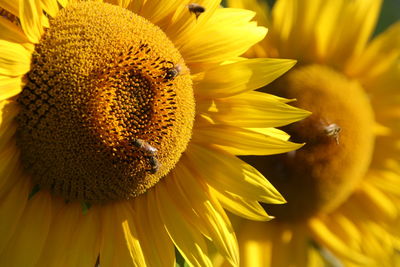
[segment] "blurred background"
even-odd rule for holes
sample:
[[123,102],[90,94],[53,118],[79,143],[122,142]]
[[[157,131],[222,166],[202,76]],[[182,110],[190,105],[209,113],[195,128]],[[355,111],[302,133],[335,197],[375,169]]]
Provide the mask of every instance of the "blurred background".
[[[400,19],[400,0],[384,0],[382,9],[380,17],[375,33],[376,34],[382,31],[394,22]],[[271,6],[274,4],[275,0],[264,0]]]
[[400,19],[400,0],[384,0],[382,10],[377,28],[375,34],[380,32],[388,26],[394,22]]

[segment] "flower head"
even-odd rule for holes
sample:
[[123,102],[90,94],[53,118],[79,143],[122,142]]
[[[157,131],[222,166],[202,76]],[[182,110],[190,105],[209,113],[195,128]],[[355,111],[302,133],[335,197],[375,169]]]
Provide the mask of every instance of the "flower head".
[[398,123],[400,63],[400,23],[394,25],[369,42],[382,2],[378,0],[364,1],[338,1],[278,0],[271,11],[256,1],[232,1],[232,6],[239,6],[258,11],[258,20],[270,29],[268,36],[248,53],[252,57],[265,56],[298,59],[296,67],[263,90],[283,96],[298,99],[296,105],[313,113],[309,118],[285,128],[294,141],[307,143],[301,150],[283,155],[259,158],[249,157],[245,159],[263,172],[288,201],[287,205],[278,206],[266,205],[267,210],[277,217],[273,224],[258,224],[246,223],[241,229],[239,236],[243,252],[242,260],[249,266],[255,266],[257,262],[274,266],[310,266],[315,255],[322,256],[333,264],[338,261],[348,264],[391,266],[390,256],[398,247],[396,229],[400,200],[400,167],[398,159],[400,129]]
[[301,119],[309,113],[285,104],[285,99],[254,91],[275,79],[294,65],[294,60],[248,59],[240,57],[246,50],[264,37],[266,29],[250,21],[255,13],[246,10],[220,8],[218,0],[201,2],[202,12],[193,13],[185,1],[102,1],[9,0],[0,2],[0,171],[0,266],[95,266],[96,262],[103,266],[174,266],[176,247],[188,263],[197,266],[211,266],[205,237],[212,241],[229,262],[238,265],[236,238],[224,208],[251,219],[264,220],[270,219],[258,202],[283,203],[283,198],[258,171],[234,156],[251,154],[262,155],[289,151],[302,146],[287,141],[287,135],[273,128]]

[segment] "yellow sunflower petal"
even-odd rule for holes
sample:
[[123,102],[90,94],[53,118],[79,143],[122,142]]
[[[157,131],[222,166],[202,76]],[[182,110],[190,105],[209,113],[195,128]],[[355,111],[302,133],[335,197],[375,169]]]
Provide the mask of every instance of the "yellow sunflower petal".
[[16,125],[14,121],[14,117],[18,110],[15,103],[7,101],[1,101],[0,104],[0,156],[2,160],[0,164],[0,198],[12,188],[16,182],[20,180],[21,173],[20,172],[21,170],[19,158],[19,153],[15,145],[15,140],[12,138],[16,130]]
[[213,188],[212,189],[212,193],[216,195],[217,199],[221,202],[222,206],[230,212],[239,216],[250,220],[263,221],[271,220],[273,217],[268,215],[260,204],[256,201],[252,200],[248,200],[237,195],[224,191],[219,191]]
[[245,221],[240,227],[238,231],[238,238],[240,246],[241,266],[246,267],[260,267],[269,266],[270,263],[273,256],[272,253],[272,248],[277,231],[274,231],[273,224],[267,225],[262,222],[255,222]]
[[[97,242],[99,238],[99,222],[98,213],[91,208],[86,215],[83,215],[80,203],[65,204],[61,199],[54,202],[56,213],[50,227],[48,238],[40,258],[36,266],[72,266],[93,267],[99,254],[99,242]],[[81,251],[86,251],[82,255]]]
[[[38,261],[46,240],[49,229],[52,216],[51,210],[52,208],[52,203],[50,194],[46,192],[39,192],[28,201],[19,223],[16,226],[18,230],[14,232],[12,238],[0,256],[0,266],[18,267],[25,266],[23,267],[36,266],[36,261]],[[23,196],[27,198],[28,194]],[[21,256],[21,252],[23,252],[23,256]]]
[[136,227],[132,218],[133,209],[129,205],[129,203],[123,202],[117,202],[119,203],[109,204],[101,208],[101,220],[102,224],[101,228],[102,230],[101,234],[102,238],[100,248],[100,258],[101,266],[108,267],[118,266],[122,261],[126,267],[133,266],[144,266],[144,258],[138,240],[137,241]]
[[331,229],[335,229],[335,234],[349,246],[352,247],[358,247],[360,243],[363,239],[363,235],[361,233],[359,227],[361,226],[355,221],[345,215],[346,212],[340,212],[339,210],[332,213],[329,219],[325,222]]
[[219,8],[219,1],[207,0],[199,0],[195,3],[205,8],[206,12],[202,13],[200,17],[196,20],[196,16],[189,11],[188,6],[188,2],[180,0],[178,7],[174,13],[170,18],[167,18],[168,22],[161,22],[160,26],[173,41],[178,48],[182,45],[193,36],[197,34],[198,29],[205,27],[204,24],[213,16],[216,9]]
[[7,193],[11,190],[14,185],[20,180],[21,172],[21,168],[20,164],[19,153],[14,144],[10,143],[6,148],[0,150],[0,155],[3,159],[0,165],[0,197]]
[[67,5],[69,1],[70,0],[57,0],[57,1],[61,6],[65,8]]
[[[278,44],[282,44],[286,43],[289,38],[290,34],[293,30],[295,22],[295,18],[294,13],[295,15],[297,6],[297,0],[291,1],[278,1],[275,5],[272,12],[273,20],[273,26],[275,30],[273,34],[277,36],[276,38],[279,40]],[[282,50],[289,50],[282,47]]]
[[[165,184],[166,189],[170,192],[174,192],[174,194],[171,194],[171,198],[174,203],[176,207],[180,212],[180,213],[185,215],[186,220],[201,232],[204,236],[208,237],[210,236],[209,231],[207,227],[201,217],[192,207],[185,191],[186,190],[174,182],[170,182]],[[171,173],[172,178],[168,178],[172,180],[170,181],[174,181],[177,179],[174,177],[176,174],[174,170]],[[176,165],[185,164],[184,158]]]
[[156,23],[160,21],[177,9],[179,5],[184,5],[186,4],[182,1],[165,1],[165,3],[161,4],[157,1],[145,1],[143,6],[142,6],[139,14],[144,17],[151,21],[152,23]]
[[[359,239],[357,241],[357,236],[354,238],[347,233],[343,233],[343,229],[333,226],[329,224],[329,228],[333,230],[349,247],[349,251],[352,250],[369,256],[371,259],[378,260],[382,266],[392,266],[387,261],[392,251],[395,251],[395,243],[396,237],[391,235],[395,233],[384,225],[388,223],[388,221],[383,219],[383,225],[380,221],[380,218],[376,218],[376,216],[370,214],[369,210],[361,209],[359,204],[354,201],[348,201],[341,210],[341,211],[354,225],[360,233]],[[397,224],[392,224],[392,229],[397,229]],[[347,235],[348,240],[344,239],[344,234]],[[358,266],[354,263],[353,261],[353,266]]]
[[40,0],[19,0],[19,4],[20,8],[19,12],[19,16],[22,28],[30,42],[34,43],[38,43],[41,36],[43,32],[42,23],[42,10],[40,4]]
[[16,43],[24,43],[29,42],[24,32],[18,26],[11,22],[7,19],[3,17],[0,17],[0,39]]
[[30,67],[30,60],[31,54],[21,45],[16,43],[10,42],[4,40],[0,40],[0,51],[2,51],[0,58],[0,75],[16,76],[24,74],[29,71]]
[[303,144],[298,144],[268,136],[263,134],[237,127],[225,125],[214,125],[207,127],[197,128],[192,137],[193,142],[200,144],[213,144],[222,149],[234,155],[268,155],[288,152],[300,148]]
[[6,10],[12,14],[16,16],[20,15],[19,14],[19,4],[17,0],[0,0],[0,7]]
[[[75,230],[73,235],[71,239],[73,241],[69,245],[68,249],[65,253],[66,255],[65,266],[72,266],[93,267],[93,263],[97,261],[96,260],[99,254],[100,248],[100,240],[99,236],[100,230],[100,222],[98,209],[95,206],[84,215],[80,206],[79,213],[78,226]],[[84,255],[82,255],[82,251],[85,251]]]
[[279,139],[284,141],[288,141],[290,139],[290,135],[283,131],[275,128],[247,128],[250,130],[256,132]]
[[266,28],[258,27],[255,23],[248,22],[250,12],[254,17],[254,13],[244,10],[224,8],[216,9],[215,14],[208,20],[206,24],[195,32],[181,44],[180,51],[186,62],[192,63],[195,62],[217,62],[239,56],[249,49],[253,45],[264,38],[267,32]]
[[[354,54],[359,54],[364,49],[366,44],[369,39],[376,24],[377,18],[380,10],[381,2],[380,0],[364,0],[346,1],[343,0],[339,1],[332,1],[332,8],[328,4],[324,13],[320,15],[322,19],[324,14],[329,14],[325,20],[331,19],[333,22],[333,30],[329,38],[326,39],[326,55],[329,59],[331,61],[337,64],[340,64],[345,61]],[[324,31],[323,27],[320,27],[320,34]],[[352,24],[352,28],[348,26]]]
[[[252,0],[233,0],[231,1],[227,1],[229,7],[240,8],[255,11],[256,15],[254,19],[260,26],[264,26],[269,29],[271,25],[271,13],[268,4],[262,1]],[[263,58],[268,57],[268,53],[266,47],[265,47],[270,40],[271,33],[265,38],[260,42],[254,45],[251,50],[246,52],[246,56],[253,58],[256,57]]]
[[21,77],[14,77],[4,76],[0,75],[0,101],[5,100],[18,94],[21,92],[22,88],[21,89],[22,84]]
[[309,258],[308,267],[317,267],[326,266],[328,263],[324,261],[324,259],[322,256],[320,251],[319,251],[315,248],[311,247],[309,250],[308,256]]
[[362,79],[371,79],[371,77],[377,77],[388,70],[398,58],[400,54],[400,22],[392,25],[385,31],[376,37],[361,55],[353,57],[348,64],[346,68],[348,74],[352,76],[359,77]]
[[197,107],[199,113],[205,113],[213,120],[217,123],[229,124],[229,125],[248,128],[255,127],[260,127],[264,128],[269,127],[279,127],[302,119],[310,115],[310,112],[288,105],[278,99],[276,99],[267,94],[259,92],[250,92],[226,98],[216,99],[211,103],[202,100]]
[[388,194],[392,194],[400,196],[400,188],[399,177],[397,172],[393,170],[386,170],[388,171],[375,172],[368,176],[368,183],[369,183],[376,188],[384,192],[387,192]]
[[336,24],[341,11],[341,7],[343,0],[338,1],[332,1],[326,2],[326,4],[321,6],[319,11],[319,15],[315,21],[316,47],[315,46],[317,57],[320,58],[326,58],[330,50],[330,46],[333,38],[336,32]]
[[135,6],[139,6],[142,7],[145,1],[141,1],[125,0],[104,0],[104,2],[113,4],[121,7],[126,8],[136,13],[138,13],[139,9],[131,9],[133,2],[135,2]]
[[271,82],[280,76],[294,66],[295,62],[294,60],[275,59],[250,59],[229,64],[221,65],[209,70],[205,73],[199,73],[197,77],[194,77],[194,87],[195,93],[202,97],[216,98],[233,96],[247,91],[251,91],[261,87]]
[[47,13],[52,17],[55,17],[59,10],[57,1],[55,0],[41,0],[41,5],[43,9]]
[[[268,38],[270,42],[279,47],[279,56],[289,58],[296,58],[300,59],[307,58],[314,54],[312,50],[315,46],[314,44],[315,40],[314,31],[319,26],[315,22],[318,18],[321,6],[326,5],[326,1],[316,0],[306,0],[302,1],[294,0],[289,1],[278,1],[273,8],[273,25],[271,25],[271,31],[270,36],[265,39],[265,45],[269,46]],[[275,51],[268,51],[275,57],[278,55]],[[275,50],[271,46],[270,50]],[[328,33],[330,30],[326,29]]]
[[[396,251],[397,249],[393,244],[393,239],[394,239],[388,230],[380,225],[376,224],[370,224],[365,227],[363,231],[367,233],[363,238],[363,251],[365,251],[367,255],[374,255],[376,260],[382,257],[382,262],[378,262],[379,266],[383,266],[391,267],[394,266],[390,264],[390,258],[393,254],[389,253],[392,251]],[[397,225],[393,225],[392,227],[397,227]],[[383,258],[382,255],[388,255]]]
[[385,218],[386,220],[390,220],[395,219],[398,215],[399,211],[395,204],[389,198],[389,197],[377,188],[367,183],[364,183],[359,194],[356,195],[361,203],[366,203],[368,206],[369,213],[371,213],[377,218]]
[[[359,54],[365,47],[367,42],[371,36],[376,25],[382,2],[381,0],[357,0],[350,2],[345,0],[345,7],[342,11],[340,23],[339,27],[341,27],[341,35],[337,41],[338,43],[336,48],[338,52],[348,49],[349,45],[353,49],[352,53]],[[352,27],[348,27],[348,25],[352,25]],[[330,52],[332,56],[334,53]],[[339,53],[334,56],[340,55]]]
[[252,10],[256,12],[255,21],[257,21],[260,25],[268,27],[269,26],[271,21],[270,14],[270,10],[268,4],[264,2],[255,0],[228,0],[227,2],[229,7],[240,8],[250,10]]
[[206,186],[193,176],[191,172],[182,164],[177,166],[176,171],[176,176],[173,176],[174,180],[178,187],[181,187],[186,194],[188,200],[191,206],[204,222],[207,227],[209,235],[220,253],[235,267],[239,264],[239,254],[236,237],[230,222],[224,211],[218,201],[210,194],[209,190]]
[[333,232],[318,218],[314,218],[309,221],[309,228],[314,238],[319,244],[323,244],[331,251],[335,254],[346,259],[348,259],[354,262],[358,262],[360,264],[367,264],[371,261],[368,258],[361,254],[357,253],[353,250],[349,249],[347,244],[345,243]]
[[207,246],[203,237],[193,226],[188,223],[176,206],[171,198],[170,194],[174,192],[168,192],[168,191],[164,183],[160,182],[155,188],[156,192],[156,199],[151,201],[152,207],[155,203],[157,205],[160,215],[169,235],[182,255],[188,263],[194,266],[212,266],[207,252]]
[[9,242],[15,231],[19,231],[18,230],[17,226],[23,213],[26,204],[28,200],[27,195],[29,194],[29,190],[31,190],[31,186],[30,182],[26,180],[20,179],[18,183],[9,191],[7,195],[2,195],[0,201],[0,237],[0,255]]
[[134,219],[136,224],[145,227],[145,231],[137,231],[140,244],[144,254],[147,266],[174,266],[175,262],[174,246],[165,229],[161,218],[156,206],[151,206],[151,202],[147,199],[154,198],[154,190],[152,190],[143,195],[138,197],[133,202],[135,212]]
[[0,150],[1,150],[7,147],[6,146],[15,144],[11,141],[10,143],[10,140],[13,136],[16,130],[16,124],[14,120],[15,117],[18,112],[19,109],[17,103],[13,101],[9,101],[5,100],[6,101],[0,101]]
[[284,199],[279,193],[267,180],[263,175],[254,168],[236,157],[217,149],[203,147],[193,144],[191,144],[186,153],[190,161],[198,170],[202,170],[201,174],[206,181],[213,187],[218,190],[225,190],[251,200],[256,200],[268,203],[284,203]]

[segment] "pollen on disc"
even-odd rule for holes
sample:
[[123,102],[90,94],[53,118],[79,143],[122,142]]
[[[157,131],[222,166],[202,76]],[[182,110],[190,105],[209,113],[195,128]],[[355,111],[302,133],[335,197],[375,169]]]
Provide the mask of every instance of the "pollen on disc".
[[26,75],[26,84],[18,99],[21,109],[18,118],[17,141],[25,171],[32,177],[33,183],[63,197],[67,200],[77,200],[92,203],[106,202],[112,200],[129,199],[145,192],[155,184],[175,166],[191,137],[195,106],[191,78],[181,55],[161,29],[145,19],[121,7],[97,2],[83,2],[71,4],[50,21],[50,25],[35,48],[32,57],[31,71]]

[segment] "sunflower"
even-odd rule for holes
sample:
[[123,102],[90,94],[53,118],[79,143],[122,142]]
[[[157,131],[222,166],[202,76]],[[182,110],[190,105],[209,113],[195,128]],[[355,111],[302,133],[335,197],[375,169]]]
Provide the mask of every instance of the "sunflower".
[[212,266],[206,250],[210,240],[232,265],[238,265],[238,251],[236,238],[224,208],[250,219],[270,220],[258,202],[283,203],[283,198],[258,171],[234,155],[263,155],[290,151],[302,146],[288,141],[287,134],[274,128],[304,118],[309,113],[285,104],[289,100],[254,91],[275,79],[294,65],[294,60],[250,59],[239,56],[266,35],[266,29],[251,21],[255,12],[238,9],[221,8],[218,1],[200,1],[196,4],[179,1],[104,1],[0,0],[0,236],[0,266],[126,266],[175,266],[175,247],[189,264],[195,266]]
[[257,12],[256,20],[269,29],[269,35],[249,51],[248,57],[271,57],[292,58],[298,60],[297,66],[262,90],[284,97],[297,98],[296,105],[313,113],[309,118],[284,128],[291,136],[291,141],[307,143],[301,150],[280,155],[264,157],[249,156],[244,159],[260,170],[283,195],[288,203],[284,205],[263,205],[277,219],[268,224],[242,221],[238,229],[238,236],[243,266],[314,266],[321,266],[325,262],[333,266],[393,266],[391,255],[399,248],[400,167],[399,163],[400,133],[400,23],[396,23],[375,38],[371,39],[382,1],[346,0],[278,0],[271,10],[266,4],[255,0],[241,1],[232,0],[229,6],[246,8]]

